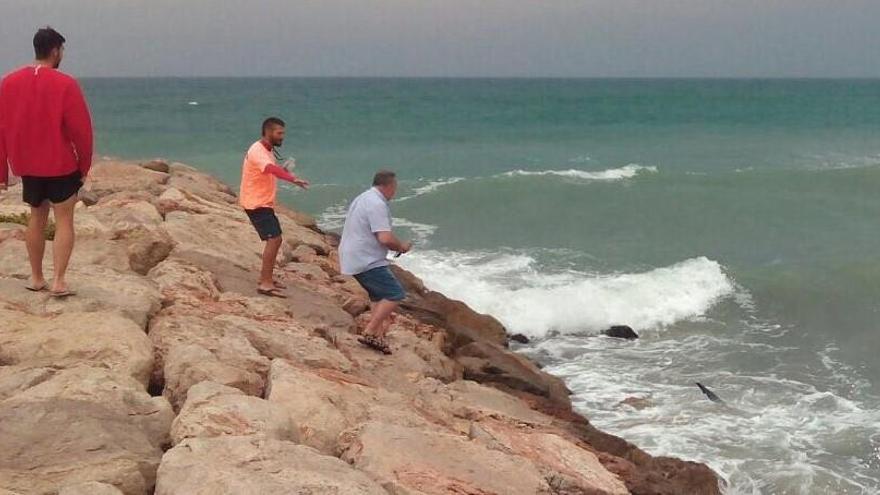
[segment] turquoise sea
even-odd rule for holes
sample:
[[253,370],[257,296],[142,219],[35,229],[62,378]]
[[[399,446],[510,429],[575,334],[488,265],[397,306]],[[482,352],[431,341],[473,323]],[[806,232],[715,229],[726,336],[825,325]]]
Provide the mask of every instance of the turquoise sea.
[[[599,427],[628,439],[653,453],[705,461],[727,479],[729,494],[880,494],[880,223],[880,80],[160,79],[93,79],[82,81],[95,117],[99,154],[138,159],[159,157],[190,163],[237,185],[243,152],[258,136],[261,119],[276,114],[288,122],[288,138],[281,154],[297,158],[297,172],[315,184],[309,192],[284,189],[283,200],[318,217],[327,229],[339,229],[347,201],[367,186],[376,168],[394,168],[402,180],[401,196],[392,206],[397,225],[417,242],[415,251],[399,260],[431,286],[499,318],[512,331],[527,334],[533,341],[521,349],[567,380],[577,405]],[[595,336],[612,324],[631,324],[643,337],[635,343]],[[705,383],[727,402],[726,407],[706,400],[693,383]],[[653,406],[639,411],[618,403],[629,396],[648,397]]]

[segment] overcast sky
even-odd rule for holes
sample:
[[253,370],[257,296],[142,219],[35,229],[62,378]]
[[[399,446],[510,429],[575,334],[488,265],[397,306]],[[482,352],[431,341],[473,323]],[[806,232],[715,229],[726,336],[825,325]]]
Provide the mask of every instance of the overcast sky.
[[0,71],[4,72],[32,58],[31,39],[35,28],[49,23],[68,38],[65,70],[80,76],[424,76],[747,77],[880,77],[880,0],[308,0],[0,0]]

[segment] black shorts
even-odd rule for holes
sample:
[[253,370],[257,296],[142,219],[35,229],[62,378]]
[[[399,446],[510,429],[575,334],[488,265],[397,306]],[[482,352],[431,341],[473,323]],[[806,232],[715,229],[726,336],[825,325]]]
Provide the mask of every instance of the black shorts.
[[77,171],[70,175],[58,177],[42,177],[22,176],[23,195],[24,202],[34,207],[39,207],[47,200],[54,204],[62,203],[77,194],[83,184],[81,172]]
[[252,210],[245,210],[251,222],[259,235],[260,239],[264,241],[271,239],[280,237],[282,234],[280,223],[272,208],[259,208]]

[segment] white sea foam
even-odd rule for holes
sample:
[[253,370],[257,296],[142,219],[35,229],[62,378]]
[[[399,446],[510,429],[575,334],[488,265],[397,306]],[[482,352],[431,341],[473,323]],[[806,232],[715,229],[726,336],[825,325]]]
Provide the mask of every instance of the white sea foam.
[[[787,493],[808,495],[829,493],[860,495],[874,494],[880,480],[877,460],[864,457],[880,442],[880,434],[875,426],[880,420],[880,410],[827,389],[772,372],[751,373],[744,370],[727,370],[718,363],[731,363],[727,355],[761,355],[761,360],[770,363],[785,362],[790,350],[765,346],[755,350],[748,335],[679,335],[674,338],[642,339],[637,345],[606,339],[586,339],[565,336],[543,341],[526,351],[551,362],[544,370],[563,378],[574,393],[573,404],[590,416],[591,422],[608,432],[620,435],[655,455],[671,455],[707,463],[730,483],[725,495],[752,495]],[[706,400],[694,384],[696,380],[708,384],[727,404],[721,405]],[[639,411],[619,403],[624,399],[634,396],[648,399],[651,406]]]
[[412,189],[412,194],[397,199],[396,201],[399,202],[405,201],[427,194],[431,193],[443,187],[463,181],[466,178],[458,177],[452,177],[454,178],[432,180],[427,184],[423,186]]
[[601,181],[613,181],[633,178],[642,173],[658,173],[657,167],[651,166],[644,166],[636,164],[630,164],[623,167],[598,171],[588,171],[576,169],[560,170],[549,170],[539,171],[517,170],[507,172],[501,175],[511,177],[522,176],[556,176],[582,180]]
[[552,333],[594,333],[616,324],[627,324],[638,330],[659,328],[679,321],[703,316],[717,301],[734,294],[735,286],[718,263],[703,257],[691,259],[671,266],[634,274],[596,275],[572,272],[557,274],[539,273],[535,268],[535,259],[525,255],[497,255],[419,251],[400,259],[403,265],[421,277],[429,287],[466,302],[479,311],[496,316],[510,331],[540,338]]
[[341,203],[329,207],[318,217],[317,222],[320,228],[327,231],[336,231],[342,229],[344,223],[347,210],[347,205]]

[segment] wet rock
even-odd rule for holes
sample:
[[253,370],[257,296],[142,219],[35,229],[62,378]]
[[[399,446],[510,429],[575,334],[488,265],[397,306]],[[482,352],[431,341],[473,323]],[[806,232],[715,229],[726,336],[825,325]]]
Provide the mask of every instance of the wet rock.
[[560,379],[543,372],[533,363],[523,356],[509,352],[499,346],[486,342],[474,342],[456,350],[455,358],[465,367],[464,377],[478,382],[501,386],[548,398],[560,404],[570,406],[569,396],[570,392]]
[[450,299],[442,294],[428,290],[419,278],[394,264],[392,271],[405,288],[408,296],[401,306],[403,312],[423,322],[445,329],[450,336],[448,343],[451,351],[473,342],[488,342],[506,347],[508,338],[506,329],[493,317],[475,312],[464,303]]
[[611,328],[604,331],[603,334],[611,337],[632,340],[640,338],[638,335],[631,327],[623,325],[619,325],[617,326],[612,326]]
[[637,410],[642,410],[654,406],[653,402],[650,398],[642,397],[634,397],[628,397],[620,402],[619,404],[628,406],[633,408]]
[[531,341],[530,340],[527,336],[517,333],[519,334],[514,334],[509,337],[509,340],[522,344],[527,344]]

